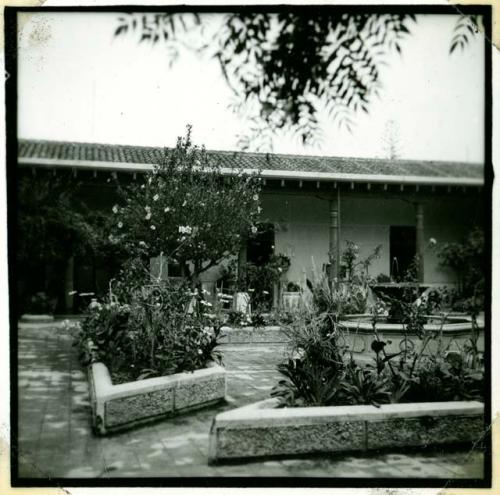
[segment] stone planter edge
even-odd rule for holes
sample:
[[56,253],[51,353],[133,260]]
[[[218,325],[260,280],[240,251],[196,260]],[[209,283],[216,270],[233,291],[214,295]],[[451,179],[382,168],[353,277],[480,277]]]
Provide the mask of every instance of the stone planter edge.
[[224,368],[214,363],[208,367],[198,370],[119,384],[113,384],[107,366],[101,362],[96,362],[89,365],[88,370],[89,391],[92,413],[92,427],[97,434],[104,435],[113,431],[120,430],[164,417],[172,416],[219,402],[225,399],[227,386],[226,381],[226,372]]
[[379,406],[346,406],[278,408],[278,399],[269,399],[219,414],[214,418],[210,431],[209,446],[209,464],[256,458],[283,457],[308,454],[353,452],[392,448],[425,447],[429,445],[437,445],[475,442],[484,434],[484,404],[475,401],[390,404]]

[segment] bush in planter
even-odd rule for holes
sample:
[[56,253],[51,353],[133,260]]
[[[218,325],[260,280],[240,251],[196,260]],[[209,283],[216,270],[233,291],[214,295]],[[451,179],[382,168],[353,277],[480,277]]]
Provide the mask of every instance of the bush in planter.
[[295,321],[283,330],[289,338],[292,353],[290,358],[278,366],[278,370],[284,377],[272,391],[272,395],[279,398],[282,407],[313,406],[333,405],[341,402],[342,381],[345,373],[343,355],[345,350],[339,345],[336,333],[340,331],[339,327],[326,315],[316,316],[312,313],[304,312],[296,317]]
[[[407,333],[407,338],[416,338],[422,340],[418,350],[413,346],[404,345],[400,352],[388,355],[385,350],[386,342],[380,339],[375,324],[378,316],[375,312],[373,320],[373,328],[375,339],[372,343],[372,349],[375,353],[374,366],[379,376],[384,376],[390,379],[391,385],[391,402],[424,402],[466,400],[484,400],[484,368],[478,352],[477,343],[478,338],[477,325],[474,318],[471,323],[471,336],[467,345],[462,348],[460,352],[450,351],[451,341],[445,347],[441,332],[425,330],[421,322],[422,318],[418,312],[413,311],[408,315],[409,323],[406,327]],[[432,351],[429,344],[432,340],[436,343]]]
[[[112,293],[107,302],[103,304],[95,302],[90,305],[89,314],[83,322],[78,338],[84,362],[102,361],[109,367],[115,382],[122,382],[194,370],[206,367],[210,360],[221,359],[216,350],[221,326],[219,321],[210,317],[203,309],[203,304],[194,312],[188,313],[187,309],[194,293],[186,281],[174,282],[167,281],[143,286],[131,293],[131,300],[127,303],[120,303]],[[87,343],[90,339],[93,345],[89,352]]]
[[[356,363],[345,345],[338,313],[306,313],[297,318],[286,330],[293,354],[287,361],[278,366],[278,370],[284,377],[272,391],[272,395],[280,399],[281,407],[373,404],[374,405],[391,402],[434,402],[460,400],[484,400],[484,369],[477,348],[477,330],[473,319],[469,344],[459,353],[453,353],[445,346],[439,333],[426,331],[420,325],[419,313],[412,313],[411,336],[422,339],[421,347],[417,350],[405,346],[400,352],[388,354],[385,350],[387,343],[379,337],[376,327],[379,308],[375,308],[373,322],[374,340],[371,347],[374,353],[373,363],[363,365]],[[431,340],[437,341],[436,351],[428,352],[428,345]]]

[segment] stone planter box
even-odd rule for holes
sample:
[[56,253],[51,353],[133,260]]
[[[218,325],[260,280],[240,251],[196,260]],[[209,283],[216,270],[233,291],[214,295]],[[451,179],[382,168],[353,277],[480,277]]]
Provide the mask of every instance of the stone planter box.
[[95,432],[102,435],[115,430],[127,428],[145,422],[186,412],[190,410],[207,406],[224,400],[226,393],[226,373],[224,368],[215,364],[208,368],[161,377],[151,378],[133,382],[113,385],[108,368],[102,363],[97,362],[90,365],[88,370],[90,395],[92,411],[92,423]]
[[484,434],[484,405],[475,401],[456,402],[391,404],[379,407],[369,406],[304,407],[294,408],[277,408],[278,399],[270,399],[219,414],[215,417],[210,432],[209,463],[225,462],[262,457],[303,455],[307,454],[352,452],[391,448],[426,447],[430,445],[457,444],[477,441]]
[[280,326],[266,326],[264,327],[243,327],[239,328],[225,327],[221,327],[221,333],[223,336],[218,343],[225,344],[259,343],[281,343],[288,342],[287,336],[282,331]]

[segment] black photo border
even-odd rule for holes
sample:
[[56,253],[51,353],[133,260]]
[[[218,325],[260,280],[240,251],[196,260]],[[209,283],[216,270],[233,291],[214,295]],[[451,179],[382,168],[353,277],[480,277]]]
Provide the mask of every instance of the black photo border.
[[[368,488],[373,487],[456,488],[487,488],[492,486],[491,386],[491,288],[492,266],[492,202],[493,180],[492,149],[492,59],[491,53],[492,5],[294,5],[201,5],[149,6],[145,5],[56,7],[5,7],[5,80],[7,205],[9,300],[10,316],[10,381],[11,405],[10,410],[11,432],[11,486],[16,487],[332,487]],[[485,183],[483,191],[486,258],[484,267],[486,279],[485,320],[485,383],[489,393],[485,401],[485,436],[482,440],[485,446],[483,479],[396,478],[271,477],[232,477],[76,478],[40,478],[20,477],[18,471],[18,342],[16,306],[16,268],[17,182],[18,178],[17,150],[17,13],[22,12],[38,13],[63,12],[71,13],[92,12],[188,12],[211,13],[246,12],[281,12],[285,10],[300,12],[310,12],[314,9],[347,13],[385,13],[482,15],[484,26],[485,83],[484,88],[484,169]]]

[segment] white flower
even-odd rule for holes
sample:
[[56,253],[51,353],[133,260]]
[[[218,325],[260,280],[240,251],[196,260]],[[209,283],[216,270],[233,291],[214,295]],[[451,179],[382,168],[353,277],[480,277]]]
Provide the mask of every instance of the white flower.
[[417,308],[418,307],[422,304],[422,300],[419,298],[418,298],[415,303],[416,303]]
[[203,354],[202,350],[201,349],[197,349],[199,350],[197,351],[199,355]]
[[156,229],[155,225],[152,225],[150,226],[151,230],[156,230]]
[[157,201],[159,199],[159,195],[157,194],[156,193],[153,197],[153,201]]
[[144,189],[145,187],[145,186],[143,183],[141,186],[141,189]]
[[432,246],[436,245],[437,243],[436,239],[431,237],[429,240],[429,244]]
[[114,205],[112,209],[113,213],[117,214],[118,212],[118,206],[116,205]]
[[192,233],[192,228],[189,226],[179,226],[179,230],[178,228],[179,233],[188,234],[188,235]]
[[256,234],[258,230],[256,226],[252,226],[251,229],[252,234]]
[[123,227],[123,223],[121,222],[118,223],[118,228],[122,228]]
[[147,205],[145,207],[145,211],[148,212],[151,210],[151,207]]
[[151,217],[151,212],[148,212],[145,217],[146,220],[149,220]]
[[253,200],[258,201],[259,199],[259,198],[258,194],[254,194],[253,196]]
[[170,209],[171,208],[167,207],[165,208],[164,209],[165,214],[166,213],[170,211]]
[[262,208],[260,206],[257,208],[257,212],[260,214],[262,212]]
[[146,245],[146,243],[144,241],[140,241],[139,244],[140,246],[145,247]]

